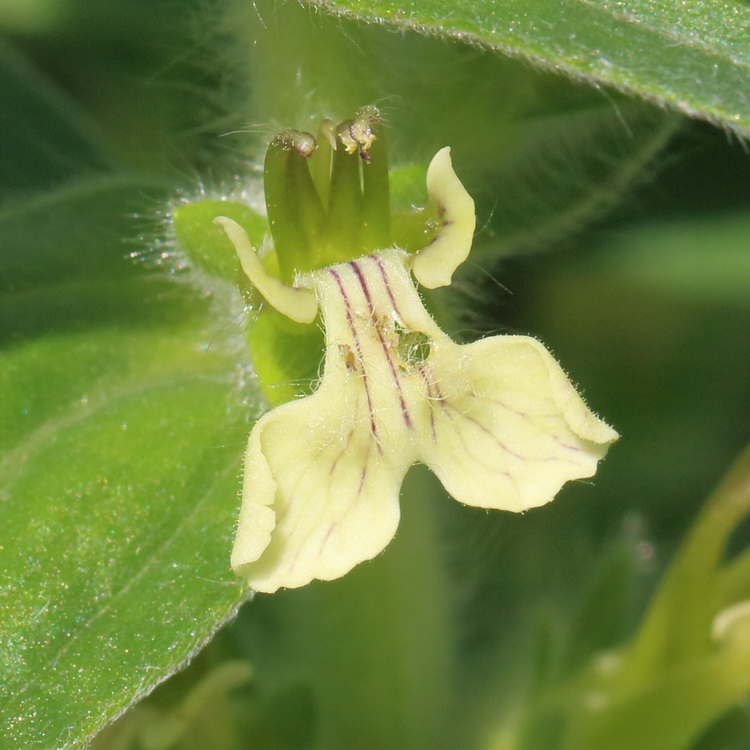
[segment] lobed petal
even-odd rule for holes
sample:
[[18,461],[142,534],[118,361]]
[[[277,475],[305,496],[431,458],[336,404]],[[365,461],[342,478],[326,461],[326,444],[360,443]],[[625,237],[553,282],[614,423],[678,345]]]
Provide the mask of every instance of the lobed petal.
[[279,407],[262,417],[251,432],[246,458],[242,508],[232,558],[232,568],[258,592],[272,592],[281,587],[299,587],[315,579],[330,580],[342,576],[360,562],[378,555],[395,535],[399,517],[398,497],[402,480],[413,459],[382,447],[374,434],[362,384],[351,377],[344,381],[329,374],[329,378],[314,395]]
[[454,498],[468,505],[519,512],[551,501],[565,482],[594,475],[597,464],[617,436],[616,432],[590,412],[552,356],[540,343],[531,338],[519,336],[497,336],[462,347],[444,339],[435,345],[423,368],[431,412],[428,425],[424,425],[420,459],[429,466]]
[[475,203],[453,170],[449,147],[444,147],[434,156],[429,166],[426,177],[427,187],[430,204],[436,208],[439,216],[440,226],[438,233],[431,243],[417,253],[414,258],[412,270],[419,283],[430,289],[450,285],[453,274],[469,255],[476,226]]

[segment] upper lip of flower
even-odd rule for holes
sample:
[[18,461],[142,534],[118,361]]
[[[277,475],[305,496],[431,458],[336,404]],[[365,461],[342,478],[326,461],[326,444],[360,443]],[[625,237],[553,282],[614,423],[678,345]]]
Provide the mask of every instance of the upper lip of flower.
[[[325,370],[316,393],[271,410],[252,428],[246,456],[243,501],[231,566],[259,592],[299,586],[312,580],[337,578],[362,561],[379,554],[395,533],[399,518],[398,493],[406,470],[418,460],[428,465],[455,499],[470,505],[519,511],[549,502],[566,481],[594,475],[597,463],[618,434],[590,412],[549,352],[535,339],[519,336],[498,336],[459,346],[438,328],[423,306],[407,268],[413,257],[398,249],[383,250],[362,258],[300,275],[291,288],[266,275],[241,228],[226,218],[217,219],[237,248],[246,273],[271,304],[294,319],[310,323],[320,308],[326,333]],[[428,191],[441,210],[442,230],[435,241],[413,259],[413,272],[425,286],[445,285],[468,253],[474,227],[473,203],[452,170],[447,148],[437,154],[428,171]]]

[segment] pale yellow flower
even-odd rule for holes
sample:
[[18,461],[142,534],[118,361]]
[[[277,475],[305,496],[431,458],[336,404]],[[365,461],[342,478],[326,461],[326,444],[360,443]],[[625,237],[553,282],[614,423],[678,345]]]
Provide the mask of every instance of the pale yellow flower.
[[244,270],[269,303],[298,322],[312,322],[320,309],[327,341],[323,375],[315,394],[274,408],[254,425],[247,448],[242,508],[230,564],[256,591],[267,592],[340,577],[361,562],[377,556],[395,535],[399,519],[399,490],[408,468],[418,461],[429,466],[455,500],[468,505],[518,512],[550,502],[566,481],[591,476],[617,434],[588,409],[550,353],[535,339],[522,336],[497,336],[460,346],[443,333],[426,311],[411,277],[430,288],[449,284],[454,270],[468,255],[475,225],[474,205],[452,169],[448,148],[434,157],[427,174],[428,194],[439,210],[442,225],[435,240],[415,256],[394,248],[301,275],[290,288],[265,273],[241,227],[226,217],[216,219],[236,246]]

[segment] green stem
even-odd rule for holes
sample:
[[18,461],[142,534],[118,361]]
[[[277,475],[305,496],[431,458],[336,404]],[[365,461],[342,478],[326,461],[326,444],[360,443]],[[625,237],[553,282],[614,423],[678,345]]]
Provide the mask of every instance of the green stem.
[[[570,716],[563,750],[632,750],[683,750],[715,719],[745,697],[750,690],[750,632],[745,621],[736,622],[728,633],[717,635],[711,629],[717,614],[726,604],[726,586],[721,586],[720,567],[729,534],[750,511],[750,448],[746,449],[708,501],[665,576],[633,645],[612,658],[611,668],[607,673],[593,668],[585,675],[559,692],[560,710]],[[748,568],[743,558],[737,572]],[[735,574],[732,585],[739,585]]]
[[649,613],[628,660],[628,677],[637,682],[645,676],[700,656],[711,646],[711,623],[721,604],[721,592],[717,583],[718,568],[724,555],[728,537],[732,531],[750,512],[750,447],[741,455],[726,477],[710,497],[669,569],[649,609]]
[[615,696],[591,694],[584,696],[578,715],[574,719],[562,750],[686,750],[705,728],[733,705],[742,700],[750,689],[750,650],[746,646],[741,649],[726,649],[654,679],[632,694]]

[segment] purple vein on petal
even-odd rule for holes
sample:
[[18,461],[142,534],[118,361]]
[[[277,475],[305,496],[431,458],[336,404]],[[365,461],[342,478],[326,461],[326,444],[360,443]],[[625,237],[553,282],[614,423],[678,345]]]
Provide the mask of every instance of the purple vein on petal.
[[381,258],[377,256],[370,256],[375,262],[379,270],[385,288],[394,310],[403,322],[403,316],[400,311],[396,300],[392,290],[390,284],[385,267],[382,262]]
[[371,320],[373,324],[391,372],[394,384],[398,393],[399,401],[402,414],[405,424],[408,429],[413,429],[413,425],[403,393],[397,369],[393,361],[388,345],[384,339],[376,318],[376,314],[372,300],[369,288],[360,267],[358,262],[352,260],[349,264],[352,268],[359,282],[366,300]]
[[382,455],[382,448],[378,434],[377,429],[369,386],[368,376],[362,354],[362,349],[360,339],[352,315],[351,304],[339,274],[334,268],[327,268],[328,272],[332,275],[336,282],[343,300],[345,307],[347,320],[353,339],[358,359],[362,367],[362,375],[368,406],[370,417],[370,427],[371,433],[375,439],[379,451]]
[[426,397],[429,407],[429,413],[432,441],[435,442],[437,438],[436,433],[434,413],[433,401],[437,400],[441,402],[442,398],[438,395],[433,395],[433,384],[427,373],[427,365],[419,365],[418,370],[425,386]]

